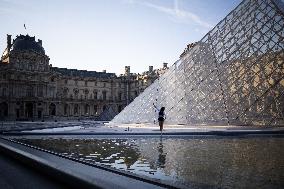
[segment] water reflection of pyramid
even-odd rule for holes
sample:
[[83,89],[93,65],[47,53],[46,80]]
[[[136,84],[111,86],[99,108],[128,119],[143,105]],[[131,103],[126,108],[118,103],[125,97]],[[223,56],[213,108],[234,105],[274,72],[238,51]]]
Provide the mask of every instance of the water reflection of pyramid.
[[280,0],[245,0],[236,8],[207,34],[194,46],[188,49],[172,67],[162,76],[158,79],[120,113],[113,120],[113,122],[120,123],[153,123],[157,116],[153,107],[153,103],[159,107],[166,106],[167,123],[172,124],[224,124],[283,125],[284,121],[284,20],[284,3]]

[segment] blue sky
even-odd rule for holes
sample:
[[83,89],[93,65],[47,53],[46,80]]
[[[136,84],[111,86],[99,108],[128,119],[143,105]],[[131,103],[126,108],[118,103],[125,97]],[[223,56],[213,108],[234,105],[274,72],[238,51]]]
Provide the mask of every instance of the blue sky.
[[[131,66],[131,72],[137,73],[148,70],[149,65],[153,65],[155,69],[161,67],[163,62],[167,62],[171,65],[176,61],[188,43],[198,41],[236,6],[242,1],[240,0],[80,0],[50,0],[46,1],[42,0],[0,0],[0,21],[1,25],[0,34],[0,49],[2,54],[6,45],[6,34],[12,34],[14,38],[17,34],[27,34],[43,40],[43,45],[47,54],[50,58],[50,64],[57,67],[64,67],[78,69],[101,71],[105,69],[109,72],[113,72],[119,74],[124,72],[124,66]],[[25,22],[27,29],[26,31],[23,26]]]

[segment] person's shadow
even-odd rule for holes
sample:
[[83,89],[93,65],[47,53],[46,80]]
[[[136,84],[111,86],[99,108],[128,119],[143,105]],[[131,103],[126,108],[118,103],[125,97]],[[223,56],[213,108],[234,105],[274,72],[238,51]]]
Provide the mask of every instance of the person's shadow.
[[160,138],[160,141],[158,145],[158,154],[157,167],[164,168],[165,166],[166,159],[166,155],[163,150],[163,146],[162,135]]

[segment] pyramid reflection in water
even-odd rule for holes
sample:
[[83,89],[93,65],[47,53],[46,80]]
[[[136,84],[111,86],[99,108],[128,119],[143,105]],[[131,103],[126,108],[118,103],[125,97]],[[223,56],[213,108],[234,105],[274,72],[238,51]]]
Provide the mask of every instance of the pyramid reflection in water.
[[284,11],[283,1],[279,0],[245,0],[236,8],[197,43],[191,46],[183,53],[178,61],[172,65],[168,71],[158,79],[112,120],[115,123],[153,123],[157,118],[157,113],[153,107],[153,103],[158,107],[165,106],[167,118],[165,123],[172,124],[209,124],[272,125],[284,125],[284,51]]

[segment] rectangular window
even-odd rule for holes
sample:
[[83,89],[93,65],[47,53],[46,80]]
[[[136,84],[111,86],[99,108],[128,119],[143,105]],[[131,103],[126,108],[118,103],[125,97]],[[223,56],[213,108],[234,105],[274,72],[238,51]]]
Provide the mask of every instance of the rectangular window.
[[2,96],[6,96],[6,88],[3,88],[2,91]]
[[105,91],[103,91],[103,100],[104,100],[108,99],[106,97],[107,92]]
[[38,86],[38,97],[43,97],[43,86]]
[[29,97],[33,97],[33,88],[34,87],[28,86],[26,92],[26,96]]
[[121,102],[122,98],[122,94],[121,91],[118,95],[118,100],[120,100]]

